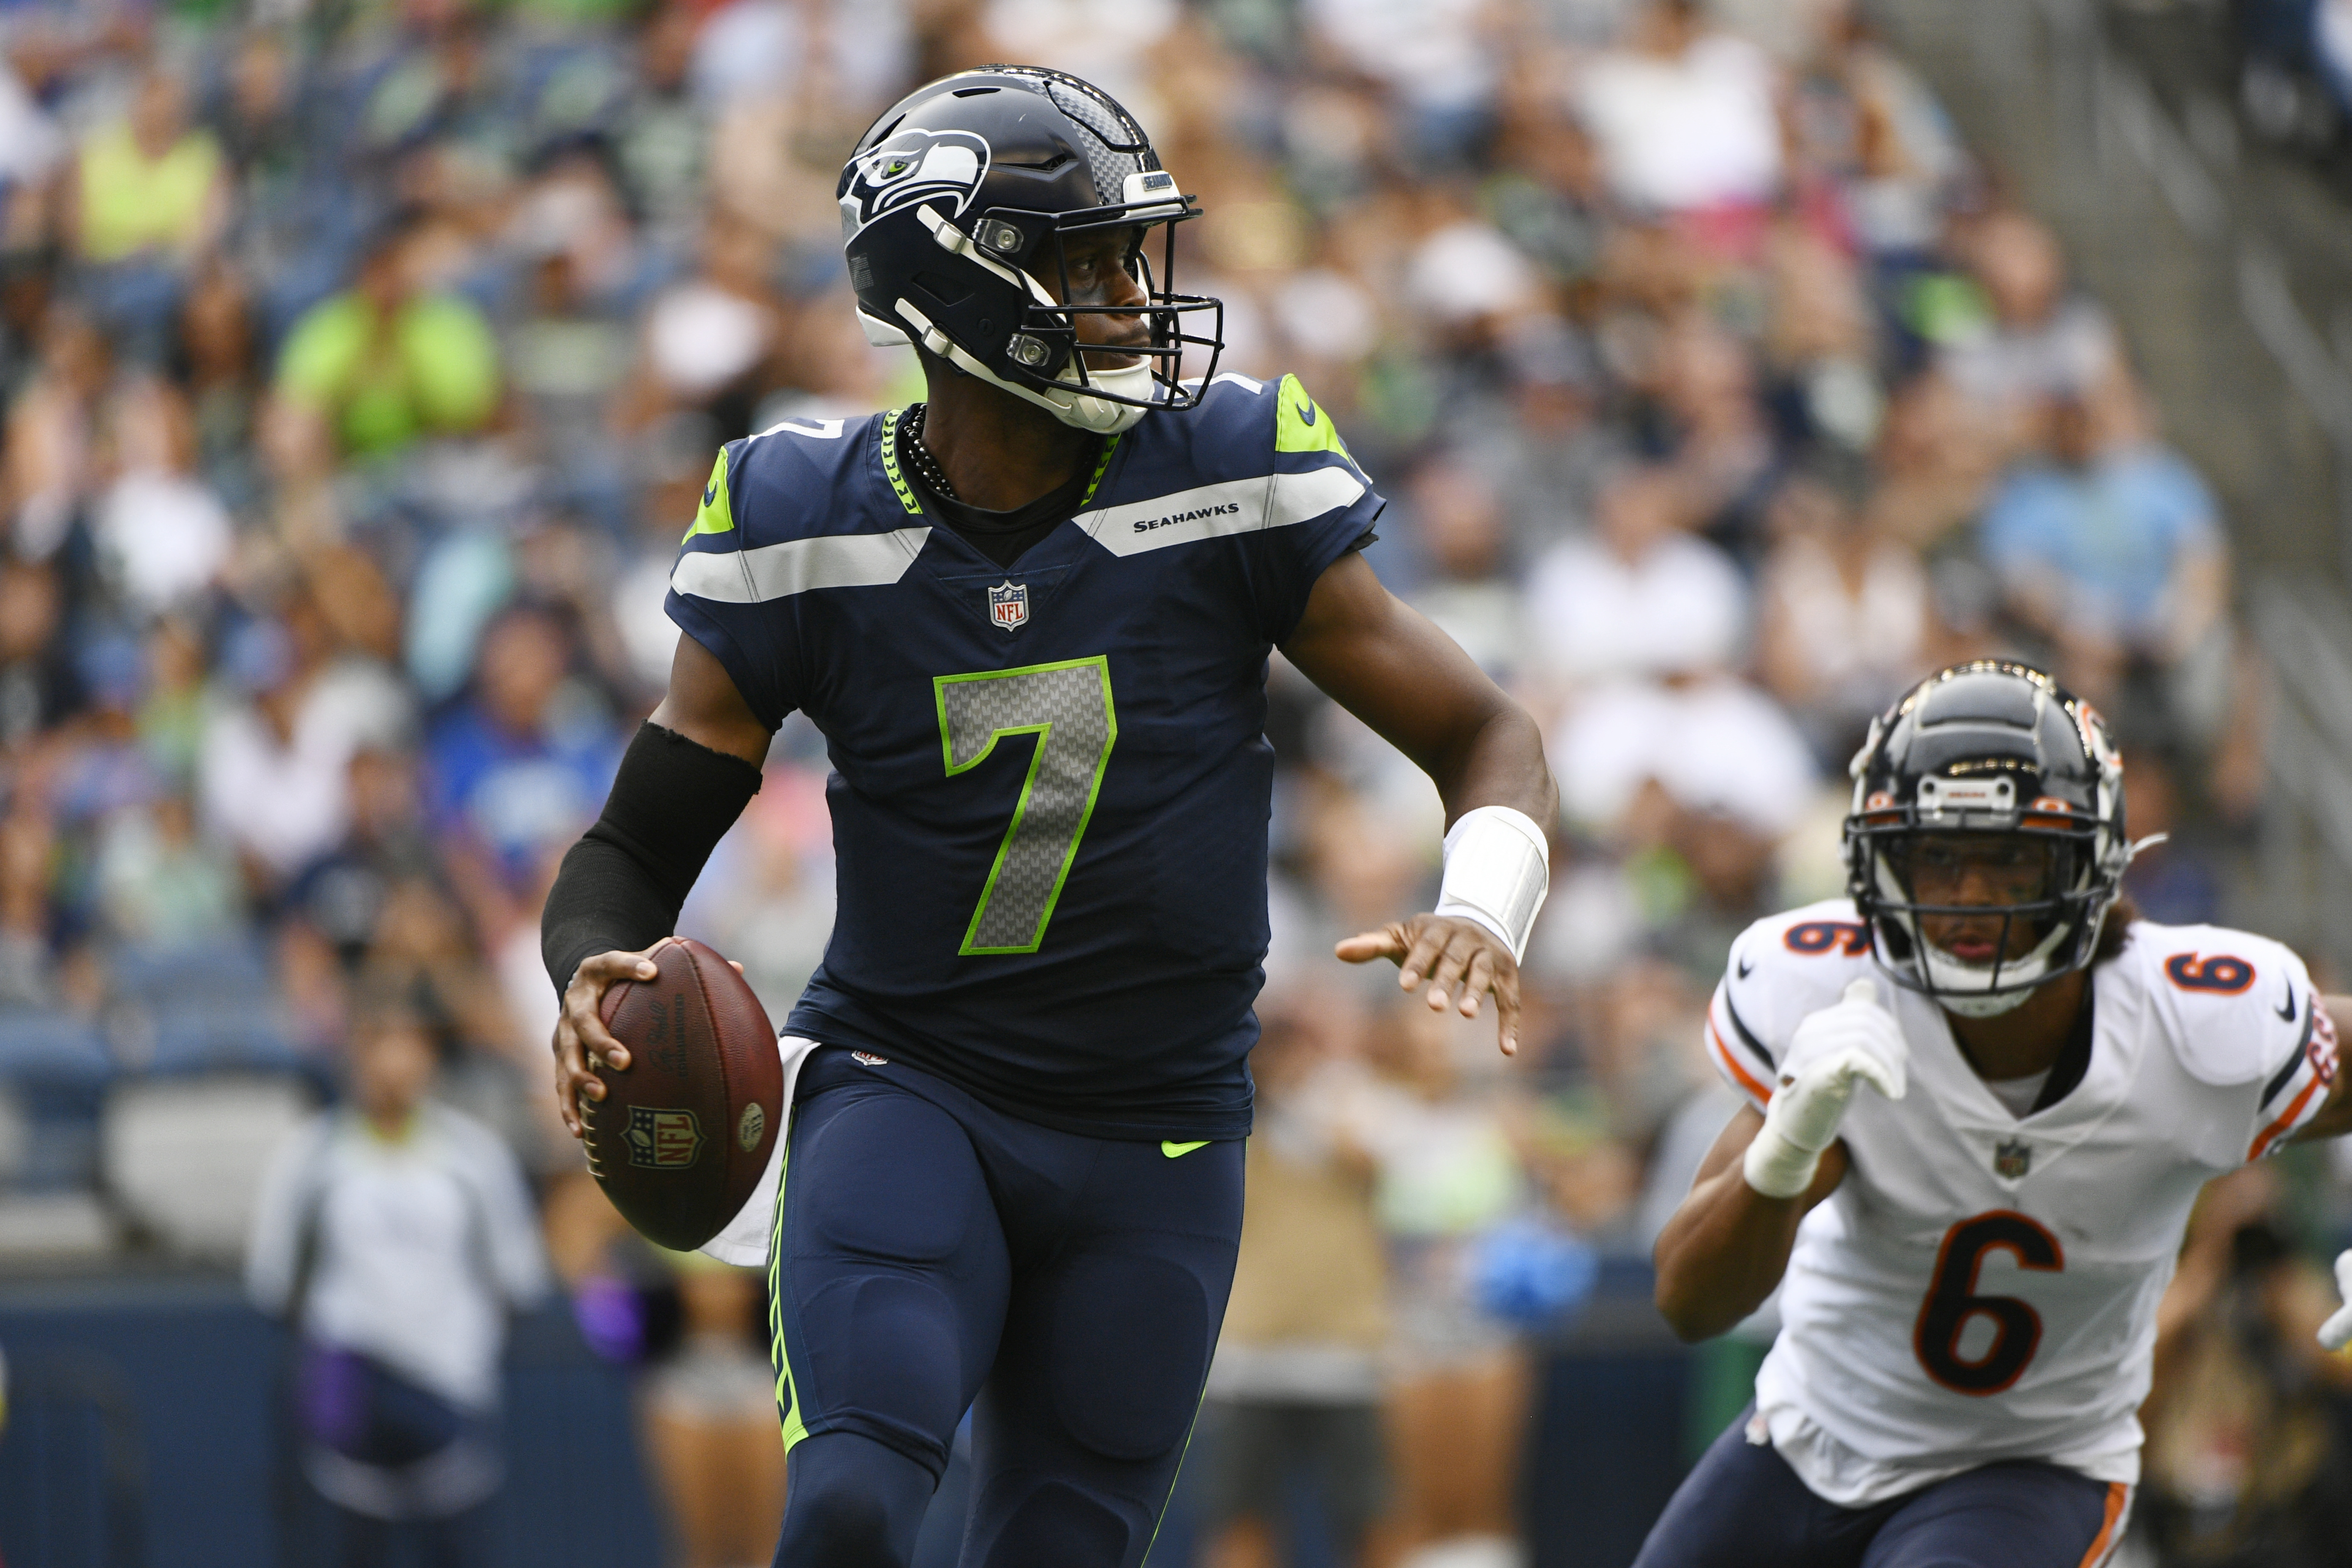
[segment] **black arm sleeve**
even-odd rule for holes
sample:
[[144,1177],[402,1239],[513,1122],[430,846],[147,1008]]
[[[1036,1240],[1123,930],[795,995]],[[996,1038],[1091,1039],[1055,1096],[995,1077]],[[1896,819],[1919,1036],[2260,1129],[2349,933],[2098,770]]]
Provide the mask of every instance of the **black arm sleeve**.
[[712,850],[761,786],[761,772],[742,759],[708,748],[649,721],[642,725],[626,751],[600,819],[566,855],[543,908],[541,955],[560,995],[584,958],[609,951],[641,951],[672,933],[680,907]]

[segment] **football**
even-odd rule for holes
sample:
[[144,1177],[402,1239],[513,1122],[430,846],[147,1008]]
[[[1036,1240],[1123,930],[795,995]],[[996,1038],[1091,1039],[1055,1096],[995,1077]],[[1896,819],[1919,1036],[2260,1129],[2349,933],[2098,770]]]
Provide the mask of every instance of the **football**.
[[589,1167],[616,1209],[646,1238],[672,1250],[692,1250],[707,1241],[740,1210],[761,1178],[782,1123],[782,1071],[774,1032],[758,997],[738,972],[715,951],[697,941],[672,937],[650,951],[659,974],[651,981],[623,980],[605,991],[600,1014],[607,1027],[632,1055],[626,1070],[595,1067],[607,1089],[602,1101],[582,1098]]

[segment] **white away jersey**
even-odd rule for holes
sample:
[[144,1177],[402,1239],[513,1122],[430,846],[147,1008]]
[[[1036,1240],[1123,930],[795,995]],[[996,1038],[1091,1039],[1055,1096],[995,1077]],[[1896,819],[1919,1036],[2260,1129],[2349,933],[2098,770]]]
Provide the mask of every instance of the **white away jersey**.
[[1709,1011],[1706,1047],[1717,1069],[1761,1110],[1796,1026],[1862,975],[1874,976],[1909,1045],[1908,1094],[1900,1103],[1860,1089],[1840,1129],[1853,1163],[1838,1191],[1803,1221],[1780,1296],[1784,1329],[1758,1377],[1758,1404],[1776,1447],[1820,1497],[1862,1507],[1991,1461],[2038,1458],[2106,1481],[2137,1482],[2141,1434],[2135,1414],[2149,1388],[2158,1310],[2198,1190],[2208,1179],[2273,1151],[2323,1107],[2336,1069],[2336,1035],[2299,958],[2272,940],[2218,927],[2135,924],[2122,953],[2093,970],[2094,1032],[2087,1067],[2071,1091],[2021,1119],[2003,1107],[1965,1061],[1937,1005],[1878,972],[1853,906],[1835,900],[1757,922],[1738,939]]

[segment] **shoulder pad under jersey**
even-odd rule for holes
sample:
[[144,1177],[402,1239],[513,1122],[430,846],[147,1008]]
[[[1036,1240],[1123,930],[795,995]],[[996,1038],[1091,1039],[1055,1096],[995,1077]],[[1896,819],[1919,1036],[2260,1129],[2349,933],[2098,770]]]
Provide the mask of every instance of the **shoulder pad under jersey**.
[[1228,371],[1213,377],[1198,405],[1187,411],[1154,413],[1147,425],[1155,437],[1181,446],[1202,479],[1213,481],[1262,477],[1271,472],[1297,473],[1324,468],[1342,468],[1361,483],[1368,483],[1327,412],[1318,405],[1294,374],[1265,381]]
[[1719,1072],[1759,1105],[1768,1099],[1777,1066],[1798,1023],[1811,1013],[1836,1004],[1847,984],[1859,975],[1877,975],[1885,991],[1894,984],[1879,973],[1871,954],[1869,933],[1850,900],[1838,898],[1756,921],[1732,942],[1726,972],[1710,1005],[1706,1047]]
[[2210,925],[2165,926],[2141,920],[2133,923],[2124,950],[2110,962],[2137,988],[2158,1027],[2186,1070],[2200,1081],[2217,1088],[2242,1085],[2273,1074],[2312,1031],[2317,993],[2301,959],[2279,942],[2250,932]]
[[874,484],[874,429],[884,415],[851,418],[789,419],[722,447],[686,542],[709,536],[730,548],[748,549],[824,534],[864,531],[858,502]]

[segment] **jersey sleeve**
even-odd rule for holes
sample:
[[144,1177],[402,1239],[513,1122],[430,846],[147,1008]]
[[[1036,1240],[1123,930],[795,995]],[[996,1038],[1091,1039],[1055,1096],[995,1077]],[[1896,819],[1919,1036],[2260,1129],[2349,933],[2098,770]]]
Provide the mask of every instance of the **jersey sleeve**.
[[1726,971],[1710,1001],[1704,1027],[1704,1047],[1710,1063],[1725,1082],[1761,1112],[1769,1102],[1777,1080],[1779,1054],[1767,1036],[1774,1028],[1772,989],[1776,968],[1769,921],[1759,921],[1732,943]]
[[2340,1064],[2336,1026],[2315,987],[2306,992],[2304,1033],[2300,1045],[2264,1084],[2255,1111],[2257,1128],[2248,1146],[2247,1159],[2251,1162],[2275,1152],[2324,1110],[2332,1095]]
[[1317,405],[1295,375],[1286,374],[1269,390],[1276,400],[1272,412],[1273,463],[1266,527],[1256,538],[1251,562],[1251,591],[1262,637],[1277,645],[1294,631],[1320,574],[1370,531],[1387,504],[1360,468],[1327,414]]
[[1704,1050],[1719,1077],[1760,1111],[1771,1100],[1795,1028],[1810,1014],[1835,1004],[1852,978],[1874,973],[1868,932],[1848,900],[1832,899],[1755,921],[1731,944],[1729,962],[1709,1004],[1703,1037]]
[[734,497],[742,488],[741,467],[751,444],[734,441],[720,451],[696,516],[682,542],[666,601],[667,613],[679,627],[721,663],[753,714],[772,731],[802,703],[795,619],[790,597],[764,596],[754,570],[756,521],[749,516],[738,519]]
[[1705,1047],[1710,1062],[1725,1082],[1761,1112],[1771,1100],[1777,1069],[1771,1052],[1751,1031],[1730,996],[1732,979],[1728,973],[1717,988],[1711,1000],[1705,1026]]
[[2269,938],[2212,927],[2151,929],[2141,962],[2150,968],[2147,984],[2189,1076],[2214,1091],[2219,1142],[2213,1152],[2239,1163],[2273,1154],[2325,1107],[2336,1077],[2339,1052],[2334,1025],[2300,957]]

